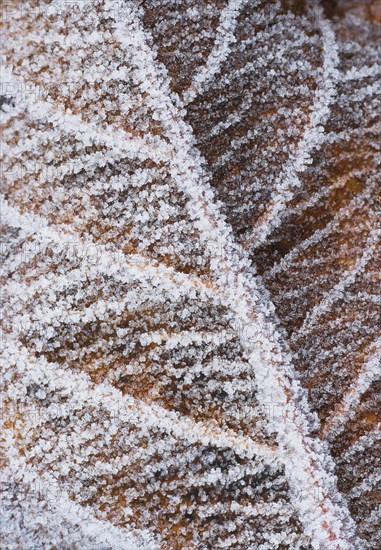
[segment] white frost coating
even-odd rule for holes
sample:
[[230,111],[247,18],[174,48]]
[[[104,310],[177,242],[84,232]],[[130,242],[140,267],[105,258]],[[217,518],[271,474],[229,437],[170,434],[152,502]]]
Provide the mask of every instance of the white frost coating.
[[352,444],[343,454],[339,459],[343,462],[347,462],[354,458],[357,453],[362,453],[379,441],[381,441],[381,430],[377,427],[365,435],[361,437]]
[[[53,474],[46,472],[41,475],[27,463],[26,458],[20,455],[11,444],[7,449],[6,454],[10,464],[7,470],[3,473],[7,475],[7,483],[13,483],[31,487],[32,494],[36,487],[49,487],[49,493],[55,497],[50,499],[48,509],[44,508],[40,513],[44,520],[48,519],[48,530],[52,524],[61,529],[63,520],[70,524],[65,539],[65,544],[69,544],[74,526],[79,527],[82,533],[91,540],[104,547],[123,550],[159,550],[160,547],[148,531],[138,530],[131,530],[115,526],[109,522],[98,519],[92,513],[90,509],[77,504],[69,498],[67,494],[58,484]],[[30,517],[23,515],[23,521],[28,521],[30,527],[40,519],[37,514]],[[13,526],[12,531],[17,535],[17,525],[11,525],[15,518],[13,513],[8,519],[8,529]],[[12,441],[11,435],[8,441]],[[49,539],[49,545],[53,541]],[[57,540],[58,546],[61,541]]]
[[[222,9],[219,25],[216,31],[216,38],[214,46],[208,57],[206,64],[197,71],[190,86],[183,95],[182,106],[185,106],[192,102],[204,89],[208,81],[211,81],[220,69],[222,64],[229,54],[229,45],[235,41],[234,32],[238,15],[243,6],[248,0],[230,0],[223,10]],[[251,8],[254,8],[258,1],[251,2]]]
[[322,228],[317,230],[310,236],[299,243],[287,254],[282,258],[280,262],[276,263],[266,275],[266,278],[269,278],[276,274],[286,270],[291,263],[299,256],[301,252],[309,248],[310,246],[319,242],[326,236],[339,227],[341,222],[362,205],[362,201],[367,197],[374,188],[374,184],[371,184],[349,202],[348,205],[342,208],[334,215],[333,219]]
[[331,144],[343,140],[347,140],[354,136],[359,137],[363,137],[373,134],[377,137],[381,129],[381,123],[377,123],[367,127],[355,128],[357,129],[344,130],[340,132],[326,132],[324,135],[324,143],[329,143]]
[[[210,296],[216,295],[212,285],[207,285],[199,278],[178,272],[174,269],[151,261],[145,257],[137,254],[124,254],[119,250],[115,251],[109,247],[95,243],[90,238],[84,239],[68,227],[61,225],[59,230],[49,225],[45,219],[37,215],[28,213],[22,213],[16,208],[10,206],[4,197],[0,195],[2,222],[11,226],[20,228],[21,234],[24,238],[32,236],[37,246],[32,246],[31,251],[27,250],[27,256],[29,260],[39,253],[55,245],[59,246],[62,251],[66,250],[74,256],[82,257],[83,263],[71,273],[71,277],[57,277],[55,283],[58,289],[63,289],[75,280],[80,280],[86,272],[90,274],[104,273],[117,276],[120,271],[124,272],[124,280],[133,279],[162,280],[163,284],[177,291],[182,288],[184,292],[189,292],[196,288],[201,290]],[[23,255],[9,262],[4,262],[3,267],[13,270],[23,263]],[[44,287],[44,278],[42,277],[39,281],[31,283],[32,293]]]
[[350,498],[358,498],[365,493],[372,489],[376,489],[380,486],[381,482],[381,472],[373,472],[363,481],[351,489],[349,493]]
[[239,111],[228,115],[226,119],[213,126],[209,133],[202,137],[202,141],[218,136],[229,128],[235,124],[240,122],[245,112],[249,110],[252,105],[252,92],[245,95],[245,99],[241,103]]
[[212,444],[222,448],[233,448],[239,456],[252,458],[256,456],[270,464],[277,461],[277,451],[266,444],[260,444],[250,438],[241,436],[232,430],[223,430],[214,422],[195,422],[189,417],[182,416],[178,413],[167,410],[154,403],[149,405],[128,395],[124,395],[112,385],[105,383],[94,384],[87,375],[80,373],[74,373],[53,364],[42,358],[33,357],[26,348],[10,336],[8,340],[8,347],[3,353],[4,364],[8,366],[17,363],[18,369],[25,381],[37,383],[45,383],[53,387],[62,386],[69,393],[67,405],[71,407],[82,407],[84,403],[97,407],[101,406],[112,413],[119,412],[112,420],[112,425],[116,425],[116,430],[126,421],[145,428],[152,427],[159,428],[174,437],[193,443],[198,442],[204,445]]
[[[245,272],[249,270],[249,262],[232,240],[231,231],[221,218],[216,206],[212,203],[213,193],[205,183],[205,177],[200,167],[200,157],[193,148],[193,137],[189,128],[180,118],[170,98],[168,79],[163,67],[156,63],[153,52],[147,47],[144,33],[137,22],[131,24],[131,32],[127,34],[125,28],[117,24],[116,35],[125,49],[135,48],[140,67],[144,67],[145,81],[144,86],[170,140],[175,152],[171,167],[171,173],[179,188],[189,196],[189,210],[197,223],[206,245],[215,258],[211,267],[229,305],[239,319],[248,329],[242,342],[250,357],[250,362],[261,384],[259,388],[259,398],[262,403],[277,402],[287,407],[288,414],[287,419],[282,415],[273,419],[270,427],[275,429],[278,435],[280,457],[284,464],[291,491],[292,503],[298,511],[306,532],[312,537],[316,548],[328,548],[343,549],[351,547],[350,539],[354,537],[354,524],[335,487],[332,463],[328,457],[325,446],[309,437],[309,413],[305,394],[295,381],[294,372],[287,354],[283,353],[279,335],[275,327],[264,316],[273,312],[273,306],[269,303],[262,304],[260,290],[256,281]],[[332,34],[327,24],[323,23],[326,50],[325,72],[333,78],[337,54]],[[315,122],[328,112],[326,100],[319,96],[319,107],[313,117]],[[324,96],[332,97],[331,82]],[[233,262],[230,255],[232,251],[240,259]],[[313,498],[315,493],[319,494],[318,502]]]
[[[296,214],[300,214],[304,212],[319,203],[323,199],[327,197],[332,191],[334,189],[342,187],[346,184],[348,177],[340,177],[335,180],[330,186],[323,187],[313,194],[308,196],[307,200],[297,204],[293,207],[289,207],[287,211],[288,216]],[[354,175],[353,172],[350,176]]]
[[[303,394],[300,394],[297,385],[290,381],[291,378],[294,379],[294,373],[288,363],[288,357],[285,361],[284,358],[287,354],[282,352],[280,338],[278,342],[275,329],[273,329],[271,321],[268,321],[265,309],[268,308],[271,316],[272,310],[265,293],[258,283],[258,285],[250,279],[248,263],[245,263],[244,254],[241,254],[241,250],[235,247],[229,231],[225,231],[226,229],[218,215],[217,210],[210,206],[211,199],[207,187],[203,185],[204,173],[199,169],[199,163],[201,160],[194,149],[191,133],[182,123],[181,117],[184,115],[184,112],[176,112],[172,107],[171,103],[165,103],[163,111],[159,105],[163,97],[160,95],[160,83],[157,83],[155,73],[148,75],[148,82],[145,75],[146,68],[150,72],[152,67],[159,72],[161,69],[160,65],[151,64],[152,58],[149,58],[148,69],[145,62],[148,59],[144,51],[144,37],[140,37],[130,50],[130,57],[124,55],[116,46],[112,30],[107,31],[107,37],[111,37],[113,45],[111,54],[115,54],[115,50],[119,53],[114,57],[111,55],[111,64],[114,63],[118,67],[125,62],[125,67],[118,68],[118,76],[123,80],[123,74],[128,74],[128,64],[136,58],[138,67],[136,80],[132,77],[133,85],[137,88],[140,86],[140,90],[145,93],[137,94],[138,100],[142,100],[144,104],[140,102],[139,107],[142,107],[143,135],[147,127],[145,123],[151,120],[151,112],[154,120],[164,122],[164,125],[154,125],[155,131],[163,138],[163,148],[165,143],[166,152],[162,154],[170,165],[172,176],[175,178],[178,189],[188,189],[188,193],[193,201],[190,205],[194,215],[189,222],[189,216],[186,214],[184,224],[193,230],[194,219],[202,230],[202,241],[206,243],[213,256],[213,273],[220,287],[217,292],[231,308],[231,312],[228,318],[235,313],[241,325],[249,319],[250,325],[245,333],[239,335],[246,348],[248,355],[251,355],[251,364],[256,366],[255,361],[258,361],[257,380],[260,380],[261,387],[261,399],[270,395],[274,399],[271,393],[273,388],[278,390],[283,405],[285,401],[290,404],[291,414],[286,417],[273,419],[270,428],[275,426],[282,441],[281,450],[284,462],[287,465],[287,474],[290,480],[293,502],[299,502],[299,511],[304,523],[308,525],[309,532],[318,534],[321,527],[324,527],[320,544],[317,535],[312,543],[325,549],[328,545],[337,547],[334,541],[336,532],[339,533],[341,539],[335,542],[342,547],[345,545],[345,530],[336,525],[332,527],[335,517],[340,515],[339,504],[335,503],[336,496],[335,490],[330,491],[331,486],[329,480],[326,482],[324,478],[325,467],[330,470],[330,465],[325,464],[324,452],[321,453],[318,442],[314,443],[314,449],[308,437],[309,424],[305,420],[309,421],[308,407],[302,402],[294,405],[300,396],[303,398]],[[28,341],[31,348],[34,346],[37,351],[41,351],[41,345],[45,351],[45,344],[48,351],[51,347],[61,343],[58,340],[60,336],[60,330],[64,329],[62,335],[64,339],[66,327],[60,327],[59,318],[63,312],[65,314],[64,302],[66,298],[66,290],[63,276],[54,281],[55,271],[50,269],[49,261],[46,264],[43,255],[39,255],[31,262],[21,266],[21,269],[11,274],[13,282],[7,287],[7,291],[11,292],[13,288],[18,295],[19,303],[16,304],[14,309],[18,311],[21,309],[22,291],[25,290],[25,295],[29,300],[34,297],[36,289],[42,289],[42,296],[37,296],[34,304],[33,301],[29,301],[28,305],[37,310],[40,321],[42,316],[45,322],[45,315],[48,319],[48,325],[52,319],[57,327],[57,339],[54,338],[52,342],[48,334],[41,337],[32,334],[26,334],[27,339],[31,337],[32,342]],[[65,257],[61,265],[58,265],[58,270],[70,279],[73,275],[71,268],[78,263],[80,266],[74,277],[76,282],[67,294],[69,295],[69,303],[71,302],[74,307],[74,312],[71,309],[67,318],[74,322],[75,331],[79,327],[75,324],[82,313],[79,310],[82,303],[89,303],[86,300],[97,300],[95,305],[84,309],[86,319],[98,314],[100,309],[105,313],[105,303],[98,295],[102,296],[103,291],[108,296],[114,286],[114,279],[117,278],[122,282],[121,289],[118,287],[118,280],[116,285],[118,291],[124,292],[124,282],[130,282],[131,275],[129,271],[125,274],[120,272],[112,273],[112,280],[107,283],[107,278],[101,275],[106,274],[106,268],[89,271],[89,266],[77,256],[72,264],[69,258]],[[72,134],[68,135],[68,130],[60,135],[60,128],[57,122],[54,122],[54,131],[51,137],[48,132],[40,131],[40,126],[44,127],[49,123],[48,119],[29,124],[26,119],[26,136],[31,149],[28,151],[27,143],[24,141],[22,132],[17,136],[17,126],[16,126],[16,133],[12,123],[9,133],[12,142],[16,136],[17,146],[27,158],[29,151],[33,159],[33,155],[37,156],[40,154],[44,161],[49,161],[55,156],[55,149],[59,144],[63,146],[62,150],[58,150],[57,153],[62,151],[62,158],[71,159],[71,150],[73,141],[75,143],[75,153],[82,153],[85,149],[79,140],[72,140]],[[80,212],[77,218],[80,222],[87,217],[92,222],[92,214],[96,214],[95,227],[98,229],[98,220],[102,226],[110,217],[113,224],[122,230],[126,228],[126,222],[131,222],[130,227],[134,227],[135,218],[133,220],[129,219],[129,200],[122,199],[120,203],[116,202],[120,208],[126,207],[121,218],[113,217],[115,210],[112,209],[116,206],[113,200],[116,194],[110,193],[111,209],[105,209],[98,218],[96,208],[92,212],[86,210],[86,201],[90,195],[86,191],[102,195],[102,185],[107,189],[108,181],[107,178],[102,178],[94,184],[92,181],[89,189],[86,188],[86,176],[76,178],[81,193],[82,190],[80,186],[84,186],[84,196],[79,199],[85,211]],[[171,360],[167,363],[167,359],[163,356],[163,369],[161,370],[160,355],[163,354],[163,346],[159,345],[163,343],[161,331],[149,332],[151,325],[147,317],[144,318],[141,325],[139,325],[138,339],[141,333],[141,342],[146,342],[149,347],[152,342],[154,344],[148,353],[148,358],[144,349],[144,357],[147,357],[145,365],[137,366],[138,375],[146,365],[150,369],[152,368],[157,375],[159,385],[167,379],[165,369],[172,369],[173,372],[176,372],[175,363]],[[176,335],[170,336],[168,342],[171,350],[173,348],[176,351],[173,355],[184,357],[188,352],[199,364],[197,367],[201,370],[205,366],[204,375],[211,363],[205,365],[204,360],[212,347],[208,345],[214,341],[214,334],[209,337],[205,333],[202,336],[198,331],[197,335],[190,334],[191,331],[182,332],[178,340]],[[84,335],[86,337],[87,328],[81,333],[81,329],[71,336],[70,343],[77,347],[77,351],[73,352],[62,346],[58,355],[69,361],[68,370],[76,370],[77,367],[75,362],[78,356],[82,354],[82,357],[89,353],[93,354],[94,347],[104,345],[103,356],[100,353],[101,360],[112,363],[114,358],[120,359],[120,351],[116,351],[114,343],[109,346],[109,341],[104,340],[102,332],[100,335],[95,333],[97,341],[94,345],[91,343],[81,348],[81,342]],[[146,276],[148,271],[144,268],[139,278],[139,271],[134,272],[134,281],[137,289],[143,287],[143,302],[147,292],[152,288],[153,301],[163,299],[164,295],[171,304],[173,295],[175,301],[179,299],[178,290],[175,285],[168,284],[166,294],[162,295],[159,288],[157,293],[156,288],[153,288],[154,275],[150,278]],[[150,174],[147,174],[148,178],[143,177],[140,181],[143,188],[143,192],[140,197],[144,204],[147,198],[147,204],[152,197],[154,204],[158,197],[163,204],[163,208],[173,209],[172,212],[175,211],[175,206],[166,204],[166,200],[174,198],[174,203],[180,193],[177,193],[176,186],[172,185],[169,194],[155,189],[151,196],[145,193],[144,187],[149,180]],[[111,322],[111,338],[113,342],[124,344],[128,342],[131,332],[134,339],[136,335],[130,328],[130,334],[127,330],[120,336],[119,328],[116,330],[117,337],[114,335],[114,319],[110,318],[109,311],[119,312],[119,309],[125,305],[122,297],[121,303],[118,304],[111,297],[109,302],[107,298],[107,307],[111,308],[108,310],[103,318],[106,321],[110,319]],[[259,547],[269,549],[284,544],[296,547],[297,543],[301,541],[296,540],[294,545],[289,542],[288,535],[285,537],[286,531],[277,529],[276,532],[271,532],[272,521],[266,521],[265,524],[270,531],[262,536],[268,543]],[[95,54],[99,56],[103,39],[106,38],[103,32],[95,32],[89,36],[86,28],[80,40],[83,45],[84,58],[90,57],[92,59],[92,47],[95,44],[97,46]],[[107,89],[105,97],[108,97],[102,114],[102,98],[107,86],[102,86],[99,94],[100,116],[95,118],[105,122],[103,126],[109,130],[114,126],[104,121],[108,120],[109,108],[119,111],[118,101],[114,102],[115,97],[113,96],[110,99]],[[21,198],[24,203],[24,208],[28,208],[28,203],[24,200],[30,198],[35,199],[34,193],[36,186],[33,179],[23,186],[21,181],[18,181],[19,187],[10,191],[16,199],[22,195]],[[107,459],[105,462],[97,463],[95,470],[97,473],[102,474],[102,472],[114,472],[124,464],[128,472],[128,456],[124,456],[120,464],[111,463],[111,470],[107,470],[108,467]],[[226,362],[219,357],[220,363],[219,367],[225,367],[226,373],[232,367],[232,376],[236,373],[239,375],[247,368],[247,362],[245,361],[240,366],[238,361],[233,365],[228,358]],[[179,460],[184,463],[184,456],[191,457],[195,455],[202,461],[208,453],[197,455],[198,442],[189,445],[184,453],[181,450]],[[329,497],[324,494],[320,496],[319,503],[326,500],[329,504],[328,508],[320,504],[311,496],[305,497],[303,493],[302,498],[300,498],[300,492],[310,492],[310,489],[313,487],[314,493],[319,492],[321,488],[328,489]],[[191,242],[192,244],[184,247],[181,259],[192,258],[192,244],[196,244],[198,250],[199,240],[198,232],[193,232]],[[161,314],[155,318],[159,320],[159,328],[169,321],[170,327],[174,327],[175,332],[180,327],[181,332],[182,322],[172,324],[170,314],[178,312],[172,312],[169,306],[169,314],[162,317]],[[222,503],[215,507],[208,503],[199,507],[202,517],[208,515],[208,510],[221,509],[223,511],[228,510],[229,503]],[[17,380],[14,385],[12,381],[8,396],[12,399],[12,392],[16,391],[16,396],[21,397],[21,404],[25,395],[22,391],[22,378]],[[67,449],[71,455],[68,460],[81,458],[80,451],[76,447],[75,442],[70,439],[73,446],[64,444],[63,453]],[[162,251],[165,254],[168,250],[172,250],[177,237],[177,225],[175,224],[175,229],[170,236],[174,238],[166,242],[163,239]],[[147,238],[137,239],[143,246],[138,249],[144,249],[150,255],[150,244],[152,243],[152,231],[148,229]],[[111,153],[108,153],[108,159],[112,160],[114,158],[117,163],[121,155],[125,153],[128,156],[128,150],[123,149],[124,146],[127,148],[129,143],[124,143],[119,153],[114,149]],[[244,545],[245,532],[239,536],[242,537],[241,540],[237,541],[234,534],[223,542],[223,546],[235,546],[238,542]],[[38,197],[37,206],[35,205],[33,207],[39,208],[42,205],[41,211],[46,212],[50,205],[41,192]],[[102,425],[100,427],[96,413],[101,446],[111,436],[107,429],[105,431]],[[97,158],[78,157],[82,161],[86,171],[91,166],[91,161],[102,162],[100,154]],[[59,297],[56,309],[54,310],[54,290],[57,288],[65,288],[65,297]],[[40,437],[37,429],[37,442],[33,441],[33,436],[29,436],[33,447],[36,446],[37,452],[40,444],[44,447],[47,442],[43,437]],[[16,231],[9,231],[10,245],[13,246],[13,241],[16,245],[16,251],[20,244]],[[137,224],[138,230],[144,231],[146,227],[146,221],[149,227],[148,216],[140,217]],[[230,385],[230,390],[235,391],[236,386],[240,384],[239,376],[232,382],[223,382],[220,387],[226,384],[228,390],[228,385]],[[123,127],[135,128],[136,119],[132,117],[132,121],[127,117],[126,124],[124,120],[120,120]],[[93,368],[97,376],[99,373],[97,371],[99,365],[97,360],[90,359],[90,365],[85,365],[85,371],[87,367]],[[170,224],[156,224],[158,239]],[[181,289],[180,298],[187,304],[189,295],[184,285]],[[155,524],[155,517],[150,517],[146,510],[141,513],[147,524],[153,522]],[[216,378],[214,378],[215,371],[212,370],[210,379],[207,387],[216,388]],[[63,197],[64,191],[54,188],[52,190],[53,199]],[[286,518],[287,513],[279,517],[274,507],[270,506],[276,517],[275,521],[280,521],[281,524]],[[242,380],[242,387],[248,386],[253,382],[254,376],[248,377]],[[88,412],[78,398],[78,416],[81,416],[82,419],[80,407],[85,415]],[[273,496],[277,495],[277,490],[271,485],[271,478],[268,482],[269,493]],[[58,33],[52,33],[44,43],[53,44]],[[79,31],[75,28],[73,33],[68,35],[70,42],[75,44],[75,38]],[[83,110],[86,114],[86,106],[82,105],[80,100],[76,104],[75,112]],[[86,277],[89,275],[88,286],[84,288],[79,277],[83,275]],[[204,281],[210,283],[209,264],[204,272],[205,276]],[[152,428],[151,435],[153,440],[158,434],[161,434],[161,429]],[[305,462],[295,467],[295,473],[293,471],[295,458],[298,459],[301,457]],[[239,348],[237,344],[231,345],[231,342],[226,347],[233,351],[230,357],[234,356],[234,350]],[[84,472],[84,477],[91,476],[93,471],[93,464]],[[184,347],[193,341],[196,345],[194,348],[178,349],[182,343]],[[113,183],[118,191],[125,182],[114,180]],[[136,447],[136,440],[132,435],[128,444],[132,444],[132,453]],[[287,41],[286,48],[298,47],[292,39]],[[148,101],[152,109],[145,109],[145,95],[147,94],[147,87],[148,86]],[[245,403],[243,408],[244,414],[251,415],[253,413]],[[158,486],[165,491],[166,480],[163,484],[160,482],[153,485],[156,490]],[[205,345],[202,352],[198,350],[199,336]],[[279,26],[288,31],[291,37],[294,32],[288,28],[287,23]],[[52,258],[54,267],[61,260],[59,255]],[[12,366],[10,371],[12,374],[19,375],[17,366]],[[301,422],[288,428],[287,423],[291,420],[293,422],[299,419]],[[148,455],[151,460],[155,443],[150,445]],[[101,71],[97,75],[97,82],[104,84]],[[184,395],[176,384],[176,398]],[[99,287],[97,280],[92,278],[92,275],[101,274]],[[136,312],[138,316],[141,312],[139,311],[142,302],[137,301]],[[181,483],[187,482],[188,476],[181,473]],[[117,364],[114,371],[119,376],[121,374],[119,365]],[[270,363],[270,378],[267,380],[267,365]],[[153,213],[154,216],[156,212],[154,207],[149,206],[149,213]],[[34,237],[26,234],[28,245]],[[311,65],[308,63],[304,65],[303,61],[298,62],[306,69]],[[140,492],[139,481],[134,489],[136,493]],[[234,415],[234,422],[239,423],[239,414]],[[317,466],[315,466],[315,450],[318,450]],[[185,397],[187,398],[192,395],[192,387],[189,393],[185,391]],[[86,441],[85,432],[80,435],[81,441]],[[255,429],[250,435],[253,439],[257,435]],[[164,449],[159,446],[156,447],[160,457],[160,453]],[[228,523],[226,527],[228,533],[233,527]],[[195,297],[194,289],[188,291],[192,294],[192,301]],[[74,298],[70,297],[70,292],[78,292]],[[88,429],[85,419],[80,425]],[[286,120],[290,120],[290,113],[283,113],[286,116]],[[139,510],[137,514],[137,521],[142,518]],[[248,530],[249,536],[256,537],[256,532],[251,533]],[[27,48],[29,46],[29,36],[25,40]],[[287,68],[295,67],[294,62],[291,65],[285,64]],[[313,516],[313,521],[311,521],[311,528],[309,524],[309,516]],[[119,27],[122,35],[123,30],[123,21]],[[193,382],[192,377],[187,375],[187,381]],[[170,329],[166,330],[164,336],[170,335]],[[43,289],[44,282],[48,287],[45,293]],[[255,356],[252,351],[258,349],[258,356]],[[35,451],[34,447],[29,455],[30,459]],[[102,2],[97,5],[102,13]],[[323,518],[328,518],[330,523],[324,523]],[[306,190],[300,190],[306,199]],[[40,272],[46,272],[46,275],[40,278]],[[187,368],[181,368],[181,377]],[[74,71],[80,72],[73,62]],[[231,451],[225,451],[223,454],[232,455]],[[68,463],[65,460],[62,467],[66,468]],[[164,99],[167,97],[169,91],[165,90]],[[54,464],[57,469],[61,468],[61,464]],[[78,61],[77,56],[72,56],[73,61]],[[129,304],[128,313],[131,313],[132,306]],[[195,311],[198,312],[197,306],[194,310],[190,307],[190,312]],[[155,342],[159,341],[160,343],[155,350]],[[234,405],[241,405],[236,398]],[[63,43],[63,35],[60,36],[60,44]],[[126,369],[130,372],[130,364],[126,365]],[[170,461],[165,461],[164,467],[171,463]],[[197,529],[189,535],[197,535]],[[128,110],[121,108],[122,115]],[[141,47],[142,55],[136,53]],[[296,451],[290,450],[294,443]],[[20,120],[20,129],[25,121]],[[206,218],[205,222],[201,221],[204,214]],[[183,204],[183,194],[181,193],[181,204]],[[88,293],[96,291],[93,297]],[[39,234],[37,234],[36,241],[39,243]],[[233,189],[238,179],[234,179]],[[71,54],[62,57],[66,60]],[[8,269],[13,260],[7,263]],[[26,282],[23,276],[26,269]],[[157,354],[150,358],[149,353]],[[295,117],[300,121],[299,116],[294,113]],[[122,93],[117,99],[123,99]],[[283,45],[283,34],[280,41]],[[160,180],[159,186],[162,189],[161,183],[163,180]],[[189,370],[192,371],[194,368],[193,364]],[[280,378],[280,389],[277,386]],[[42,389],[37,393],[44,394]],[[181,17],[177,19],[181,25]],[[78,370],[84,367],[78,365]],[[108,415],[100,409],[107,418]],[[28,430],[28,425],[25,426],[25,431]],[[174,493],[169,493],[171,499]],[[33,396],[34,389],[30,388]],[[49,235],[45,242],[49,242]],[[166,276],[162,284],[165,285]],[[360,110],[363,106],[357,105]],[[134,325],[135,319],[133,314],[133,324]],[[65,486],[66,480],[63,481],[63,486]],[[181,493],[179,497],[180,502],[182,497]],[[126,103],[129,104],[129,99],[127,98]],[[68,143],[67,150],[64,145]],[[306,267],[299,263],[298,266]],[[241,522],[241,517],[236,524]],[[245,82],[245,78],[239,82]],[[354,250],[357,256],[358,250]],[[69,269],[66,269],[66,265],[69,265]],[[369,270],[366,272],[369,278]],[[176,306],[182,302],[176,302]],[[213,308],[215,306],[215,302],[212,303]],[[186,326],[192,326],[189,322]],[[170,438],[165,437],[166,442]],[[168,451],[168,447],[165,448],[166,453]],[[31,49],[27,50],[30,55]],[[230,398],[231,394],[229,390],[228,393]],[[229,99],[229,93],[227,94],[227,99]],[[76,206],[74,200],[72,205]],[[222,262],[220,261],[220,256],[222,256]],[[157,325],[153,323],[154,329]],[[266,80],[263,81],[266,87]],[[60,237],[57,237],[57,244]],[[236,256],[233,261],[233,254]],[[38,279],[37,283],[35,279],[36,276]],[[49,283],[49,276],[52,283]],[[62,472],[65,478],[65,471]],[[97,101],[92,102],[97,105]],[[121,211],[115,213],[119,215]],[[245,486],[243,491],[247,491]],[[290,529],[290,525],[285,528]],[[209,534],[204,532],[204,536]],[[193,193],[195,190],[196,198]],[[101,20],[102,14],[98,20]],[[33,37],[33,40],[36,40],[36,37]],[[27,64],[24,64],[24,70]],[[229,75],[226,80],[229,81]],[[148,299],[150,305],[152,302]],[[206,321],[210,319],[207,316]],[[275,393],[275,399],[278,400]],[[66,432],[66,435],[72,436]],[[167,356],[172,354],[166,353]],[[20,420],[19,425],[23,422]],[[311,26],[308,27],[312,31]],[[148,157],[152,156],[148,153]],[[116,323],[120,322],[116,319]],[[115,426],[113,426],[113,434]],[[293,134],[296,137],[296,132]],[[47,145],[47,150],[44,150]],[[298,537],[296,532],[295,537]],[[289,372],[289,379],[287,374]]]
[[376,305],[381,305],[381,296],[375,294],[371,294],[366,292],[360,292],[356,294],[353,294],[347,291],[346,296],[346,300],[356,301],[360,301],[368,303],[373,303]]
[[195,344],[220,343],[225,342],[232,338],[234,334],[223,331],[217,333],[204,331],[198,331],[190,330],[188,331],[183,331],[180,333],[169,333],[165,331],[158,331],[142,334],[140,338],[140,343],[145,346],[155,343],[162,345],[169,350],[176,348],[180,345],[186,347]]
[[341,76],[342,81],[347,81],[358,80],[374,76],[378,76],[381,70],[381,66],[377,64],[373,64],[372,66],[367,66],[359,68],[361,69],[356,68],[352,68]]
[[374,348],[360,370],[357,376],[342,400],[325,422],[322,434],[325,439],[330,439],[335,437],[345,429],[346,424],[356,413],[356,408],[360,402],[362,396],[369,388],[373,382],[381,377],[381,337],[374,343]]
[[[55,104],[42,100],[37,100],[32,94],[24,96],[22,104],[27,110],[28,117],[34,120],[45,120],[72,135],[85,146],[94,145],[106,145],[109,151],[103,151],[104,161],[108,158],[113,158],[115,152],[123,153],[133,158],[148,159],[158,162],[166,161],[170,151],[166,143],[157,136],[152,136],[148,132],[141,138],[116,128],[99,129],[96,125],[84,121],[81,116],[59,108]],[[2,78],[6,81],[23,85],[27,84],[21,78],[16,76],[9,66],[2,66]],[[12,148],[12,156],[17,158],[20,153],[32,149],[35,141],[33,139]],[[8,145],[3,143],[3,153]]]
[[307,315],[300,329],[292,338],[298,338],[302,335],[308,334],[313,328],[321,317],[323,315],[332,308],[333,304],[337,302],[342,296],[346,288],[354,282],[358,274],[364,270],[367,264],[372,258],[379,245],[379,241],[381,234],[381,230],[373,229],[371,231],[362,255],[356,260],[355,265],[346,271],[343,275],[341,279],[332,289],[325,293],[321,301],[313,307],[313,308]]
[[297,147],[295,154],[291,156],[278,180],[274,190],[275,197],[267,208],[249,237],[245,240],[245,249],[259,246],[273,229],[279,226],[281,219],[281,214],[284,210],[288,202],[292,199],[294,190],[301,185],[298,174],[304,171],[307,165],[312,162],[311,152],[320,146],[324,140],[324,130],[323,125],[329,116],[331,104],[336,94],[336,83],[340,77],[337,69],[338,61],[338,49],[334,33],[329,22],[324,17],[321,8],[315,10],[315,16],[318,20],[322,35],[324,52],[323,69],[321,80],[316,91],[309,122]]

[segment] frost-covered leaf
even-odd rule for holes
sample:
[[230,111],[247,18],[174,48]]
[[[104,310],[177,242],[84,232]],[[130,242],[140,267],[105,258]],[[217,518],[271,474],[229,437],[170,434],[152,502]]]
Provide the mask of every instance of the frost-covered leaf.
[[6,548],[82,548],[169,549],[378,548],[380,544],[380,360],[381,346],[379,140],[380,130],[379,45],[380,26],[373,2],[325,2],[240,0],[116,2],[97,0],[88,5],[37,1],[6,6],[4,22],[2,199],[4,304],[2,338],[4,370],[2,487],[6,527],[2,532]]

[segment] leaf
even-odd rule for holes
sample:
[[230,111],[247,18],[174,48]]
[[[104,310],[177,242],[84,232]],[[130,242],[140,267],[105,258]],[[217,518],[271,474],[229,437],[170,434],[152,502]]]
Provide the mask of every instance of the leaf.
[[377,186],[379,118],[377,23],[371,11],[342,15],[330,21],[319,7],[302,2],[223,2],[119,4],[98,0],[86,8],[36,2],[13,8],[3,22],[6,39],[5,98],[3,105],[4,252],[3,379],[4,486],[10,527],[4,535],[8,547],[141,548],[376,548],[379,544],[379,457],[380,291],[380,199]]

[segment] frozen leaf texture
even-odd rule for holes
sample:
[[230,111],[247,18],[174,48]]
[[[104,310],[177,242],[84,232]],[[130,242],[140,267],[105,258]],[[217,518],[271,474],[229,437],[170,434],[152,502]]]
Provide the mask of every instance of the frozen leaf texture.
[[9,549],[59,548],[149,550],[238,549],[375,549],[381,548],[381,444],[380,423],[381,325],[380,64],[380,15],[377,1],[323,2],[242,0],[117,2],[94,0],[89,4],[44,2],[10,3],[3,14],[2,111],[2,257],[3,267],[2,364],[2,544]]

